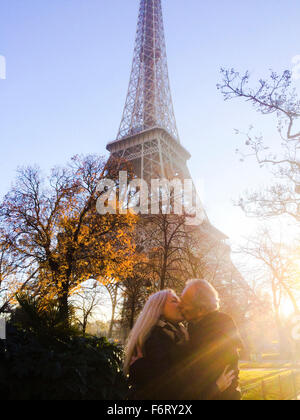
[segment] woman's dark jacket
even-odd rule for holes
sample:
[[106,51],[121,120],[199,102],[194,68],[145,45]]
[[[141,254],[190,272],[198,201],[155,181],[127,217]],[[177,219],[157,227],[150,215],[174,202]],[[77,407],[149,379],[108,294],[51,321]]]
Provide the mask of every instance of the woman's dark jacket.
[[130,368],[130,380],[132,387],[129,399],[134,400],[173,400],[180,399],[180,390],[181,386],[180,379],[180,364],[184,357],[183,352],[184,350],[185,336],[180,327],[172,323],[161,320],[153,329],[145,343],[143,351],[143,358],[136,361]]

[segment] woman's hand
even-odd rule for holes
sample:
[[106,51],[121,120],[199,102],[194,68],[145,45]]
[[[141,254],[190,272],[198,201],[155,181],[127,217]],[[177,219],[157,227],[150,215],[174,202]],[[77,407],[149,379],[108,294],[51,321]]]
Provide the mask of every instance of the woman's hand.
[[228,372],[230,366],[227,366],[224,371],[222,375],[219,378],[216,383],[218,387],[220,392],[222,393],[228,389],[231,385],[236,376],[234,371],[232,370]]
[[135,362],[141,358],[143,358],[143,354],[142,351],[139,346],[138,346],[136,350],[136,355],[132,357],[131,361],[130,366],[134,364]]

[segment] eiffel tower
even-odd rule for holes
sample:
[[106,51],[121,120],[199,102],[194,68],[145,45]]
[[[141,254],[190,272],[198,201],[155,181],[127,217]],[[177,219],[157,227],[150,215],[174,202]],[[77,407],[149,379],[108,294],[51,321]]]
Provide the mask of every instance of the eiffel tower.
[[[174,113],[169,80],[165,39],[161,0],[140,0],[140,5],[132,69],[126,101],[120,126],[116,140],[107,144],[107,149],[113,157],[123,159],[131,163],[136,176],[150,183],[152,179],[160,179],[164,178],[171,179],[177,177],[181,179],[192,179],[186,162],[192,157],[180,142]],[[226,243],[227,236],[213,226],[205,213],[205,217],[201,226],[196,229],[203,240],[211,240],[226,251],[226,263],[236,279],[242,280],[241,276],[231,262],[230,253],[230,248]]]
[[[162,9],[161,0],[140,0],[140,5],[132,69],[126,101],[120,126],[116,140],[107,144],[107,148],[112,157],[130,162],[137,177],[145,180],[150,185],[152,179],[161,179],[166,178],[170,180],[176,178],[183,180],[192,178],[186,162],[192,157],[180,142],[173,106],[169,79]],[[204,211],[205,217],[202,229],[206,228],[218,236],[221,241],[227,237],[211,225]]]
[[185,179],[191,178],[186,162],[192,156],[180,143],[173,107],[169,80],[161,0],[141,0],[132,68],[128,92],[122,119],[116,140],[108,144],[107,148],[114,157],[123,158],[132,164],[136,176],[149,182],[155,178],[172,178],[176,176]]

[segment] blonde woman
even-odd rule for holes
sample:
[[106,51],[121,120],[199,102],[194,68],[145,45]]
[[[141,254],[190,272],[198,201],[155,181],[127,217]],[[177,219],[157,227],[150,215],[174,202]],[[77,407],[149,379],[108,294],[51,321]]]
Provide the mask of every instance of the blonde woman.
[[[181,323],[184,319],[179,307],[180,300],[173,290],[165,290],[154,294],[149,299],[137,320],[129,338],[125,354],[124,373],[130,377],[131,387],[130,399],[137,400],[180,400],[184,394],[182,388],[187,350],[188,333]],[[216,383],[221,393],[230,386],[233,379],[233,373],[225,371]]]

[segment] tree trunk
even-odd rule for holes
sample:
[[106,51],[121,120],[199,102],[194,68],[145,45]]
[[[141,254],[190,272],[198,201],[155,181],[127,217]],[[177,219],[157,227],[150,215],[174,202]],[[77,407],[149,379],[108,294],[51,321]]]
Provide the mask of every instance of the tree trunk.
[[61,318],[61,321],[67,325],[69,325],[69,307],[68,303],[69,293],[68,287],[64,286],[64,288],[60,295],[58,300],[59,304],[59,310]]
[[115,320],[115,315],[116,305],[112,305],[112,314],[109,328],[108,337],[109,338],[113,337],[112,336],[113,329]]
[[87,324],[87,317],[84,317],[82,327],[83,336],[87,335],[86,334]]
[[165,288],[166,281],[167,265],[167,258],[164,254],[164,260],[161,274],[160,289],[160,290],[164,290]]
[[295,314],[299,314],[299,311],[298,304],[293,294],[289,288],[283,283],[282,284],[283,286],[290,299],[292,304],[294,308]]
[[134,299],[132,299],[131,304],[131,309],[130,320],[129,325],[131,331],[134,325],[135,313],[135,304]]
[[[279,352],[282,358],[285,359],[286,355],[286,346],[285,339],[283,333],[283,328],[280,316],[280,312],[281,292],[280,287],[278,288],[276,277],[273,277],[272,280],[273,305],[275,317],[275,321],[278,335],[279,345]],[[279,297],[278,295],[279,292]]]
[[117,287],[116,287],[111,295],[112,307],[112,313],[109,330],[108,334],[108,338],[111,338],[112,336],[113,328],[115,320],[115,314],[117,305],[118,289]]
[[287,337],[283,326],[278,311],[275,311],[275,320],[278,333],[279,341],[279,349],[280,355],[284,360],[290,358],[291,352],[290,345],[287,339]]

